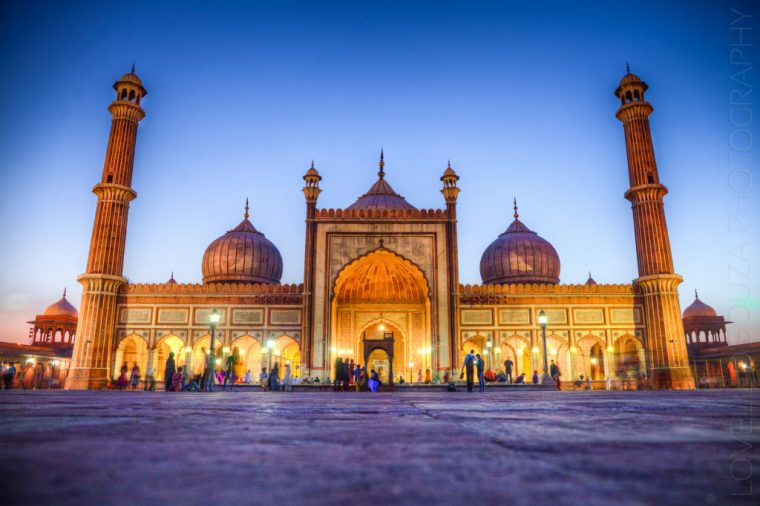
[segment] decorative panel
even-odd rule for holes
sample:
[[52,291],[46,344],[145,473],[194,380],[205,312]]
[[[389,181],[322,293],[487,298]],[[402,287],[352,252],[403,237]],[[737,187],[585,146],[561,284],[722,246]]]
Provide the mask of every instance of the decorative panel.
[[257,309],[252,310],[244,309],[233,309],[232,316],[232,324],[237,325],[249,325],[251,324],[256,325],[263,324],[263,309]]
[[273,325],[300,324],[301,320],[301,310],[297,309],[288,310],[280,309],[272,309],[270,313],[269,323]]
[[547,317],[547,324],[550,325],[554,324],[559,325],[568,323],[567,312],[565,309],[545,309],[544,311]]
[[133,324],[150,323],[151,319],[151,309],[147,308],[134,309],[126,308],[122,308],[120,316],[120,323],[129,324]]
[[603,310],[600,308],[596,309],[575,309],[573,315],[575,323],[594,324],[604,324],[604,317]]
[[530,324],[530,313],[528,309],[507,309],[499,311],[499,319],[502,324],[511,325],[526,324]]
[[187,323],[188,319],[189,313],[187,309],[159,309],[158,316],[158,324],[180,324]]
[[[209,324],[209,319],[213,309],[196,309],[195,314],[195,324],[205,325],[208,326]],[[226,311],[222,310],[216,310],[221,316],[218,324],[224,324],[226,321]]]
[[493,324],[492,311],[488,310],[462,310],[461,314],[462,320],[462,325],[489,325]]
[[610,308],[610,319],[612,323],[624,324],[627,323],[640,323],[640,314],[637,308]]

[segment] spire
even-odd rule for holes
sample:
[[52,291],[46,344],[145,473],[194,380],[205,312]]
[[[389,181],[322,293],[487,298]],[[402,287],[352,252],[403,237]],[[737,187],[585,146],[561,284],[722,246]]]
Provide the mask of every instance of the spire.
[[516,201],[516,197],[513,197],[513,202],[514,206],[513,207],[514,211],[514,215],[513,216],[516,221],[519,218],[518,209],[518,207]]
[[630,70],[629,64],[626,60],[626,74],[630,74],[631,73]]
[[245,208],[244,219],[247,220],[249,219],[249,202],[247,197],[246,199]]
[[64,300],[66,297],[67,289],[65,286],[63,292],[63,296]]
[[385,166],[384,159],[384,150],[382,146],[381,147],[381,151],[379,165],[379,169],[378,176],[380,180],[384,179],[384,164]]
[[694,292],[695,294],[695,299],[698,299],[698,293],[696,287]]
[[131,73],[134,74],[135,72],[135,64],[134,61],[131,69]]
[[447,162],[447,168],[450,169],[451,169],[450,158]]
[[310,169],[314,169],[315,171],[314,161],[312,158],[311,162]]

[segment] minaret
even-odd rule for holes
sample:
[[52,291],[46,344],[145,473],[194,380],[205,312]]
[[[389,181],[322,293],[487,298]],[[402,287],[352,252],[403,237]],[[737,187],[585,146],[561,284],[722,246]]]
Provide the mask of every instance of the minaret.
[[129,202],[137,197],[131,186],[138,123],[146,116],[139,103],[147,93],[132,66],[132,71],[122,76],[113,86],[116,91],[116,100],[111,103],[108,109],[113,117],[101,182],[93,188],[97,201],[95,216],[86,270],[77,280],[83,285],[83,291],[72,363],[65,387],[71,389],[92,389],[106,387],[112,360],[113,341],[116,323],[116,310],[117,296],[120,286],[127,281],[122,275],[126,237]]
[[319,182],[322,178],[316,169],[312,160],[311,166],[303,177],[305,184],[303,191],[306,202],[306,232],[305,245],[303,302],[305,310],[302,337],[302,358],[308,369],[308,371],[301,374],[310,374],[312,365],[313,321],[313,312],[312,297],[314,286],[314,260],[316,252],[315,248],[316,230],[316,208],[318,196],[321,192]]
[[448,269],[450,328],[449,327],[451,358],[452,368],[462,359],[456,356],[456,350],[462,349],[459,343],[459,297],[458,288],[459,284],[458,271],[458,246],[456,204],[460,189],[457,185],[459,177],[453,169],[449,161],[441,179],[443,186],[441,192],[445,198],[447,219],[446,228],[446,245]]
[[654,108],[644,99],[648,86],[627,69],[627,73],[614,93],[622,103],[615,116],[623,123],[626,142],[630,187],[625,196],[632,204],[639,277],[633,282],[643,303],[649,380],[653,388],[694,389],[695,385],[689,364],[677,288],[683,279],[674,270],[663,202],[667,189],[659,180],[648,118]]

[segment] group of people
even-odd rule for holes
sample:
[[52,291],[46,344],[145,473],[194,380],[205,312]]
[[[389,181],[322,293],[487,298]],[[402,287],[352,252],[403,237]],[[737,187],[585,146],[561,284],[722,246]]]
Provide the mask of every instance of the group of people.
[[6,389],[21,388],[26,389],[57,388],[61,388],[63,378],[58,377],[54,372],[53,367],[49,364],[45,365],[40,362],[35,362],[31,360],[24,363],[9,361],[3,361],[0,365],[0,385]]
[[353,359],[348,359],[344,360],[340,357],[336,359],[333,386],[333,391],[347,391],[353,388],[357,391],[369,390],[376,393],[383,384],[378,373],[374,368],[367,373],[366,367],[362,367],[360,363],[354,363]]
[[[474,386],[475,374],[477,373],[479,392],[484,392],[486,381],[492,381],[513,384],[525,384],[526,380],[524,372],[513,379],[513,370],[514,364],[512,360],[508,358],[504,363],[505,369],[503,373],[496,374],[490,370],[486,371],[485,362],[482,356],[471,349],[465,357],[460,375],[460,379],[466,378],[467,391],[471,392],[474,391]],[[561,390],[561,372],[559,366],[552,359],[549,369],[549,374],[556,386],[557,390]],[[534,369],[531,380],[533,384],[538,384],[540,380],[539,372]]]

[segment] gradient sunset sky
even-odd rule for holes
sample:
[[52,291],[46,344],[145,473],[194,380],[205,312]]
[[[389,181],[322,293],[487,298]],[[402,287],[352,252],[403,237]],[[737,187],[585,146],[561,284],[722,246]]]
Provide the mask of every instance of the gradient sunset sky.
[[[90,189],[100,179],[110,124],[111,84],[134,64],[149,94],[142,104],[147,114],[139,129],[133,186],[139,195],[131,207],[124,274],[133,282],[165,282],[173,271],[178,282],[201,282],[200,260],[208,243],[241,222],[245,197],[251,198],[252,223],[277,245],[284,259],[284,282],[303,282],[304,206],[301,177],[313,159],[323,178],[319,207],[347,207],[376,180],[378,152],[384,145],[387,180],[417,208],[443,208],[439,178],[449,158],[460,179],[459,217],[460,282],[478,284],[481,252],[511,223],[513,195],[517,197],[522,221],[552,243],[562,259],[562,283],[584,283],[590,270],[599,283],[630,283],[637,275],[630,204],[622,196],[629,186],[622,125],[614,118],[619,101],[612,95],[627,63],[650,87],[652,133],[662,182],[670,189],[665,201],[676,271],[686,278],[681,287],[682,309],[691,304],[695,287],[703,300],[733,321],[729,340],[737,343],[760,338],[760,194],[758,190],[758,114],[748,122],[746,109],[757,110],[756,70],[740,73],[758,62],[757,10],[751,2],[448,2],[438,1],[292,2],[6,2],[0,16],[0,122],[0,340],[27,342],[28,323],[68,287],[69,299],[78,307],[82,291],[75,278],[84,270],[96,201]],[[752,47],[735,48],[741,26]],[[749,105],[731,106],[738,90]]]

